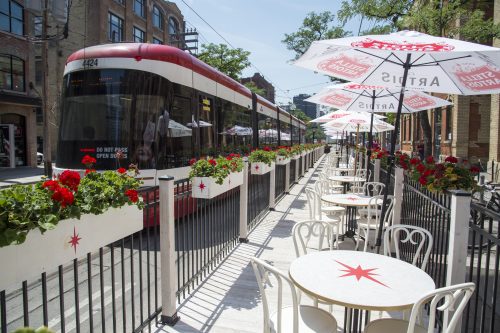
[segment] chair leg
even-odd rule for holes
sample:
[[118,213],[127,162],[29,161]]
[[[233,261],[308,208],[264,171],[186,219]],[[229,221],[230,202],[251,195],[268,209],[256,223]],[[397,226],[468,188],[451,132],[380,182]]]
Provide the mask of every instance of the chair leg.
[[359,250],[358,249],[361,236],[360,233],[361,233],[361,229],[362,228],[358,227],[357,232],[357,236],[355,248],[355,251]]
[[366,252],[367,250],[368,245],[369,241],[369,231],[368,228],[365,232],[364,250],[362,251]]

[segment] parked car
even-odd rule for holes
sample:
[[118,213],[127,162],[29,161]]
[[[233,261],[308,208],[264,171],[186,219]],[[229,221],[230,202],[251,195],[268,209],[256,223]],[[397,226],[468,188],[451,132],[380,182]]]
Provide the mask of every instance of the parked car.
[[44,155],[42,153],[38,152],[37,153],[37,164],[42,164],[44,161]]

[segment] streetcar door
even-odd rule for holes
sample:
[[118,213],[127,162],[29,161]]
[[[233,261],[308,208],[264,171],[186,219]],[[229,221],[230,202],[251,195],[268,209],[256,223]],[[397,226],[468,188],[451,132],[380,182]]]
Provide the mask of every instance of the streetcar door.
[[200,156],[213,156],[216,154],[216,150],[217,142],[216,144],[215,107],[215,100],[213,96],[200,93],[198,96],[198,103],[197,114],[193,118],[192,127],[196,137],[195,142],[199,149]]

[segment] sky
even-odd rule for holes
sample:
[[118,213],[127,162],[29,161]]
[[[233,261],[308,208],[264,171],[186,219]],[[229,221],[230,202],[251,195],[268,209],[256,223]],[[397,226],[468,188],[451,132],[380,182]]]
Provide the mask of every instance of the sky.
[[[340,6],[342,0],[183,0],[173,0],[183,13],[187,28],[196,28],[199,33],[199,46],[204,43],[227,43],[184,4],[186,3],[191,7],[233,46],[251,52],[249,59],[253,66],[243,71],[243,77],[252,76],[254,72],[259,72],[275,86],[277,104],[288,104],[293,96],[303,93],[313,94],[329,84],[329,78],[323,75],[291,65],[290,60],[294,58],[294,52],[287,50],[285,45],[281,41],[286,33],[291,33],[297,31],[308,12],[330,11],[335,14]],[[346,24],[345,30],[357,32],[360,21],[356,18]]]

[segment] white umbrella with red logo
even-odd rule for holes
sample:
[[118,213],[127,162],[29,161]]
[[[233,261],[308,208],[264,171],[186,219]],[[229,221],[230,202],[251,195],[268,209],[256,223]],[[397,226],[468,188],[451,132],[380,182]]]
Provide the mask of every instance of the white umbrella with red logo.
[[[443,93],[470,95],[500,93],[500,49],[484,45],[446,38],[432,36],[413,31],[403,31],[386,35],[374,35],[350,37],[313,42],[308,50],[293,64],[349,81],[354,81],[362,84],[401,88],[394,133],[392,137],[388,173],[392,172],[394,161],[394,150],[397,136],[399,131],[400,119],[406,89]],[[380,250],[382,230],[384,217],[382,217],[377,237],[377,245]],[[387,190],[384,194],[383,216],[386,210]]]
[[[324,115],[314,119],[309,122],[316,123],[326,123],[339,118],[342,117],[346,116],[353,113],[351,111],[341,110],[337,110]],[[375,115],[375,118],[381,119],[386,117],[379,115]],[[321,103],[316,103],[319,104]]]
[[[305,101],[340,108],[347,111],[371,111],[376,112],[393,113],[397,112],[400,94],[400,88],[387,88],[380,86],[364,85],[350,82],[327,87]],[[401,113],[411,113],[419,111],[451,105],[452,103],[446,100],[418,91],[411,91],[407,90],[404,96]],[[372,131],[369,131],[369,143],[367,149],[368,167],[371,156],[371,151],[373,139]]]

